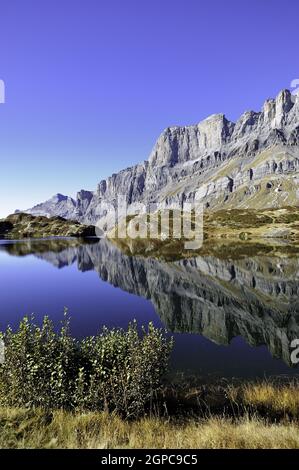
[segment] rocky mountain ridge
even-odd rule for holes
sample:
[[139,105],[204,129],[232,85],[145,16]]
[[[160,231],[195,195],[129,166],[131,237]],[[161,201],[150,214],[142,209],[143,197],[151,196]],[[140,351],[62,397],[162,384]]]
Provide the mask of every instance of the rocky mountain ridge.
[[109,216],[109,207],[116,207],[118,195],[123,195],[128,205],[128,213],[135,213],[138,203],[142,203],[145,207],[154,202],[164,209],[170,207],[174,204],[181,206],[186,202],[193,203],[196,195],[200,197],[206,210],[211,211],[226,208],[250,208],[279,207],[297,204],[297,194],[299,186],[299,96],[292,95],[289,90],[282,90],[276,98],[266,100],[260,112],[246,111],[235,124],[221,114],[212,115],[195,126],[169,127],[159,137],[147,161],[121,171],[100,182],[94,192],[81,190],[75,200],[66,196],[59,195],[26,211],[31,214],[51,216],[56,215],[94,225],[101,219]]

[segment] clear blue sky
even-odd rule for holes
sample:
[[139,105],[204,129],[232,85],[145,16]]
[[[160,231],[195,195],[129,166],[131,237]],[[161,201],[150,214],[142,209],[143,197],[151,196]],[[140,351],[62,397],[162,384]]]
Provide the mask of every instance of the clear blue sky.
[[19,208],[26,208],[47,198],[58,192],[73,195],[82,188],[92,190],[101,179],[123,168],[146,159],[159,133],[167,126],[194,124],[212,113],[223,112],[233,121],[246,109],[259,109],[266,98],[277,94],[280,89],[289,87],[292,80],[299,77],[298,49],[299,39],[299,2],[295,0],[225,0],[0,0],[0,78],[6,83],[6,103],[0,106],[0,217]]

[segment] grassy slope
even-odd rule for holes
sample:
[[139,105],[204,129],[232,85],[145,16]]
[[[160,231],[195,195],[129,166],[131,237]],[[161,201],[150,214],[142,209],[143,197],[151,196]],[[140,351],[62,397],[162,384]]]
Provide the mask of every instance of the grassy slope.
[[279,238],[290,239],[299,241],[299,207],[295,206],[286,206],[278,209],[239,209],[221,210],[207,215],[204,224],[204,231],[207,238],[241,238],[245,235],[249,238]]
[[[278,252],[285,255],[299,252],[299,207],[293,206],[287,206],[279,209],[241,209],[221,210],[204,214],[204,223],[203,227],[204,239],[203,246],[197,250],[186,251],[184,246],[185,240],[168,237],[163,240],[147,238],[118,238],[111,234],[109,236],[126,254],[160,257],[169,260],[198,255],[215,254],[221,257],[241,255],[248,255]],[[141,215],[134,218],[130,216],[126,224],[139,223],[147,225],[150,234],[151,227],[147,219],[148,215]]]
[[[299,391],[297,382],[286,384],[267,383],[230,385],[220,390],[219,386],[209,387],[204,414],[195,411],[187,417],[182,415],[159,417],[157,414],[134,421],[126,421],[114,414],[89,412],[72,413],[60,410],[49,412],[38,409],[32,410],[8,408],[0,408],[0,448],[7,448],[211,448],[299,448]],[[191,401],[196,397],[201,411],[203,403],[201,398],[202,388],[193,388],[188,385],[185,389],[175,388],[176,399]],[[235,407],[231,416],[224,411],[215,413],[217,399],[228,401]]]

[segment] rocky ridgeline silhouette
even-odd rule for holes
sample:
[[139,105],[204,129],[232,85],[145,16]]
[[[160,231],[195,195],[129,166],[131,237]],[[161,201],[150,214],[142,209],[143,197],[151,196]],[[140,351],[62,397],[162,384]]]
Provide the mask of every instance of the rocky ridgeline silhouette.
[[137,203],[148,204],[154,202],[166,208],[174,204],[181,206],[186,202],[194,202],[195,194],[199,194],[206,210],[216,210],[220,208],[251,208],[279,207],[297,204],[297,193],[299,186],[299,95],[295,96],[283,89],[275,99],[268,99],[264,104],[261,112],[246,111],[236,123],[231,122],[222,114],[213,115],[196,125],[181,127],[176,126],[167,128],[158,139],[147,161],[123,170],[100,182],[94,192],[81,190],[75,199],[59,194],[47,201],[27,210],[30,214],[51,216],[56,215],[86,223],[96,224],[98,220],[107,215],[105,202],[116,206],[118,195],[124,195],[129,208],[133,212]]

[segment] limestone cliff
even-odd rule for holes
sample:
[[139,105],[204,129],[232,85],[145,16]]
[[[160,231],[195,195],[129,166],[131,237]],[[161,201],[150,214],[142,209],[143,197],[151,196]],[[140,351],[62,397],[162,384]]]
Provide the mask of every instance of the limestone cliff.
[[151,202],[158,203],[167,208],[174,203],[194,202],[195,193],[199,194],[206,210],[211,211],[226,208],[260,208],[279,207],[297,204],[297,193],[299,186],[299,94],[295,97],[287,90],[282,90],[275,99],[267,99],[260,112],[248,111],[243,114],[236,123],[230,121],[222,114],[213,115],[196,125],[183,127],[171,127],[166,129],[158,139],[147,161],[121,171],[100,182],[94,192],[81,190],[77,195],[76,200],[59,195],[26,211],[35,215],[57,215],[87,223],[94,223],[108,214],[104,203],[116,205],[117,195],[124,195],[129,206],[134,212],[134,204],[141,202],[146,205]]

